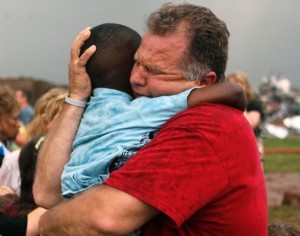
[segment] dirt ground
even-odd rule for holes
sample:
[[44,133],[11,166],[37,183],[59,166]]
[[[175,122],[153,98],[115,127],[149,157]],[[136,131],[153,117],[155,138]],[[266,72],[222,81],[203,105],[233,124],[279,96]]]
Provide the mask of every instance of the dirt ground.
[[283,197],[285,192],[290,192],[295,193],[300,195],[300,173],[265,173],[265,177],[267,190],[268,198],[268,205],[272,207],[275,206],[280,206],[282,203]]

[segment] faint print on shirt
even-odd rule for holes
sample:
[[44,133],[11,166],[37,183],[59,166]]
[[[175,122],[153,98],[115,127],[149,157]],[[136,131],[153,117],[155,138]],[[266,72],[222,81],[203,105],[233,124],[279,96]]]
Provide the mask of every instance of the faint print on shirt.
[[137,145],[133,145],[129,147],[127,148],[129,149],[124,149],[121,155],[121,156],[116,157],[112,162],[109,167],[109,171],[110,173],[115,170],[119,169],[121,167],[133,156],[134,156],[137,151],[147,144],[155,137],[158,132],[158,130],[156,131],[152,131],[144,135],[141,139],[139,144]]

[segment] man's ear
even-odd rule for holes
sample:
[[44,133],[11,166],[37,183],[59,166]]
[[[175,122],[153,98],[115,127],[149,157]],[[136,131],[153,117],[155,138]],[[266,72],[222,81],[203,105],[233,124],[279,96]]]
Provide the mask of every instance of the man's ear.
[[202,81],[203,81],[203,84],[207,85],[211,85],[215,83],[217,79],[216,73],[212,71],[210,72],[206,75],[205,76]]

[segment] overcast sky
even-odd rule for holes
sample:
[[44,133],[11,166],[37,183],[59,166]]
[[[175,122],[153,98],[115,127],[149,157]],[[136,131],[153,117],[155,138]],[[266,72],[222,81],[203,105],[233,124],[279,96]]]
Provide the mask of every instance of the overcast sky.
[[[87,26],[94,26],[102,23],[111,22],[124,24],[136,30],[142,35],[145,31],[145,18],[154,10],[160,7],[164,1],[160,0],[47,0],[0,0],[0,77],[13,76],[26,76],[49,81],[59,84],[68,84],[67,68],[70,46],[77,33]],[[247,74],[255,90],[263,77],[271,74],[280,75],[289,79],[294,87],[300,88],[300,16],[299,12],[300,6],[300,0],[212,0],[202,1],[191,0],[185,2],[194,3],[208,7],[221,19],[226,22],[230,32],[229,58],[226,75],[236,70],[242,70]],[[177,0],[171,2],[180,3],[184,1]]]

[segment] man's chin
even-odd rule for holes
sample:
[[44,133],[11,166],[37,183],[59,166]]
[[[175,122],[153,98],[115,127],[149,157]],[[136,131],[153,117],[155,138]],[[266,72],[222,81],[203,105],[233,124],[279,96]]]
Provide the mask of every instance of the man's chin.
[[138,93],[137,92],[133,91],[134,98],[145,97],[147,97],[152,98],[153,96],[148,94],[144,94]]
[[144,96],[144,95],[134,92],[133,93],[135,98],[138,98]]

